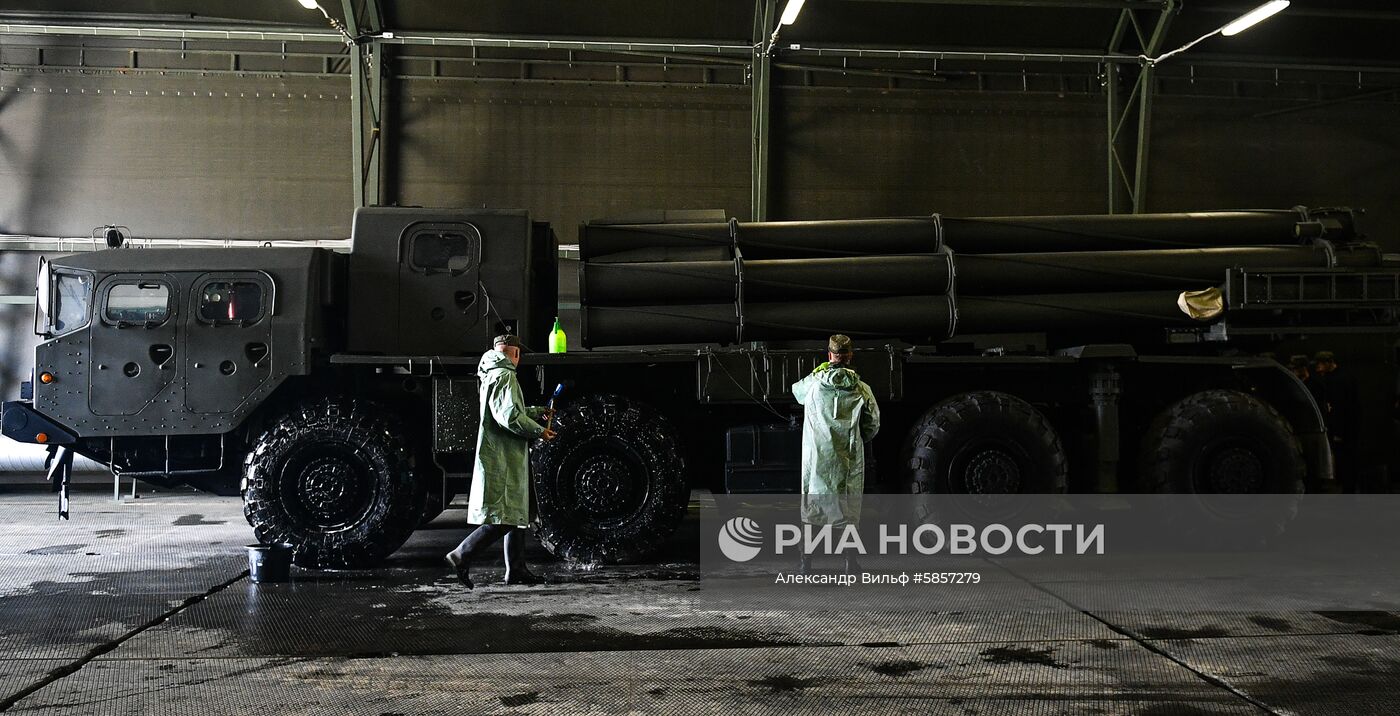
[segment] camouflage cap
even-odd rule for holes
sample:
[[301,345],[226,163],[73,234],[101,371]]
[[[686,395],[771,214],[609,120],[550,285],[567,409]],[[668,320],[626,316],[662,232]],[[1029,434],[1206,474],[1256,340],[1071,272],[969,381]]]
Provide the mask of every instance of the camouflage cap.
[[522,344],[518,336],[511,334],[504,334],[496,336],[493,340],[493,347],[499,347],[503,345],[515,347],[522,347]]
[[1291,355],[1288,364],[1290,368],[1307,368],[1309,365],[1308,355],[1302,354]]
[[1327,351],[1320,351],[1315,354],[1313,359],[1315,363],[1328,362],[1335,362],[1335,354],[1331,351]]
[[852,340],[847,336],[843,334],[837,334],[830,336],[828,343],[828,348],[829,352],[839,354],[847,354],[852,352],[853,348]]

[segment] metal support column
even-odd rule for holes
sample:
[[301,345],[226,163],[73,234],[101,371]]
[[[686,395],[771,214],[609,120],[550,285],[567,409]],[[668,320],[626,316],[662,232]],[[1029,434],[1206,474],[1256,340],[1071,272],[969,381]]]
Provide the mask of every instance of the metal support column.
[[[1121,197],[1124,192],[1131,193],[1124,171],[1121,157],[1119,135],[1124,114],[1124,101],[1119,87],[1123,74],[1118,64],[1107,61],[1104,66],[1104,84],[1107,103],[1107,144],[1108,214],[1117,214],[1126,207]],[[1129,21],[1129,11],[1125,9],[1121,13],[1114,33],[1108,47],[1108,53],[1120,52]]]
[[352,150],[354,170],[353,189],[356,208],[384,204],[382,149],[385,65],[383,59],[384,44],[376,37],[383,31],[382,13],[378,0],[342,0],[347,32],[356,40],[350,51],[352,94]]
[[[1155,67],[1144,60],[1139,67],[1126,100],[1122,98],[1121,81],[1124,73],[1121,65],[1105,63],[1104,77],[1108,122],[1108,201],[1110,213],[1119,213],[1130,208],[1135,214],[1146,211],[1148,168],[1155,84]],[[1146,31],[1137,11],[1132,9],[1122,10],[1108,49],[1112,55],[1122,52],[1125,41],[1130,37],[1135,38],[1142,57],[1155,57],[1160,53],[1172,20],[1180,9],[1180,0],[1164,0],[1150,35]],[[1129,153],[1134,158],[1130,167],[1124,160]],[[1135,127],[1135,134],[1124,133],[1129,126]],[[1137,121],[1130,125],[1129,120],[1135,112]]]
[[[1135,167],[1134,199],[1133,210],[1136,215],[1146,212],[1148,158],[1150,145],[1152,118],[1152,108],[1155,95],[1155,65],[1146,62],[1141,69],[1138,80],[1139,88],[1139,121],[1137,155]],[[1156,57],[1161,53],[1171,22],[1178,10],[1178,0],[1168,0],[1167,5],[1160,14],[1155,28],[1144,52],[1147,57]]]
[[763,221],[767,219],[769,192],[771,112],[771,82],[772,58],[768,51],[768,40],[775,22],[776,0],[756,0],[753,33],[753,49],[750,70],[751,100],[751,221]]

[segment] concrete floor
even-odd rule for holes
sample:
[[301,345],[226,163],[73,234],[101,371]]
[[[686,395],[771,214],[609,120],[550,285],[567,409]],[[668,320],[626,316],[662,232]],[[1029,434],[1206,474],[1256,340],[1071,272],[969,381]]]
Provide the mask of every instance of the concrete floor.
[[499,561],[477,569],[479,589],[467,593],[440,564],[441,555],[462,535],[464,511],[451,509],[378,570],[341,573],[297,573],[294,583],[252,585],[242,547],[252,539],[237,500],[182,492],[144,493],[140,499],[113,503],[110,493],[75,494],[73,521],[56,522],[51,494],[0,494],[0,558],[0,711],[33,714],[339,714],[792,713],[1029,714],[1392,714],[1400,711],[1400,617],[1390,613],[1101,614],[1067,611],[1022,614],[957,612],[796,614],[770,611],[709,612],[693,604],[696,568],[685,540],[698,538],[694,521],[659,565],[577,571],[545,563],[549,584],[528,588],[501,588]]

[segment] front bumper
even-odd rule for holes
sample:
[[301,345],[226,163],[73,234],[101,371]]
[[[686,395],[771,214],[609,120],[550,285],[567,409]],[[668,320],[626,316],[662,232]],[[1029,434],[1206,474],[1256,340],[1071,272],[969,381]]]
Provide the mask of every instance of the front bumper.
[[33,409],[31,401],[26,400],[4,401],[0,408],[0,433],[13,440],[26,443],[48,445],[71,445],[77,441],[77,436],[66,428],[56,423]]

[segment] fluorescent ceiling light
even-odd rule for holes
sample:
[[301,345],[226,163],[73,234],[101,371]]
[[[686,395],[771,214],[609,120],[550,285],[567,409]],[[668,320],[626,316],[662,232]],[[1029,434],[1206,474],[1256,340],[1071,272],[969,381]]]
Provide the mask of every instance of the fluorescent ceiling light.
[[1234,36],[1286,9],[1290,4],[1290,0],[1272,0],[1247,13],[1221,29],[1221,34],[1225,36]]
[[1183,52],[1216,35],[1234,36],[1286,9],[1291,4],[1289,0],[1271,0],[1226,25],[1196,39],[1176,49],[1153,58],[1142,54],[1140,58],[1149,65],[1154,65]]
[[298,0],[301,6],[307,9],[318,9],[318,4],[317,0]]
[[792,25],[796,20],[804,5],[805,0],[788,0],[780,19],[780,25]]

